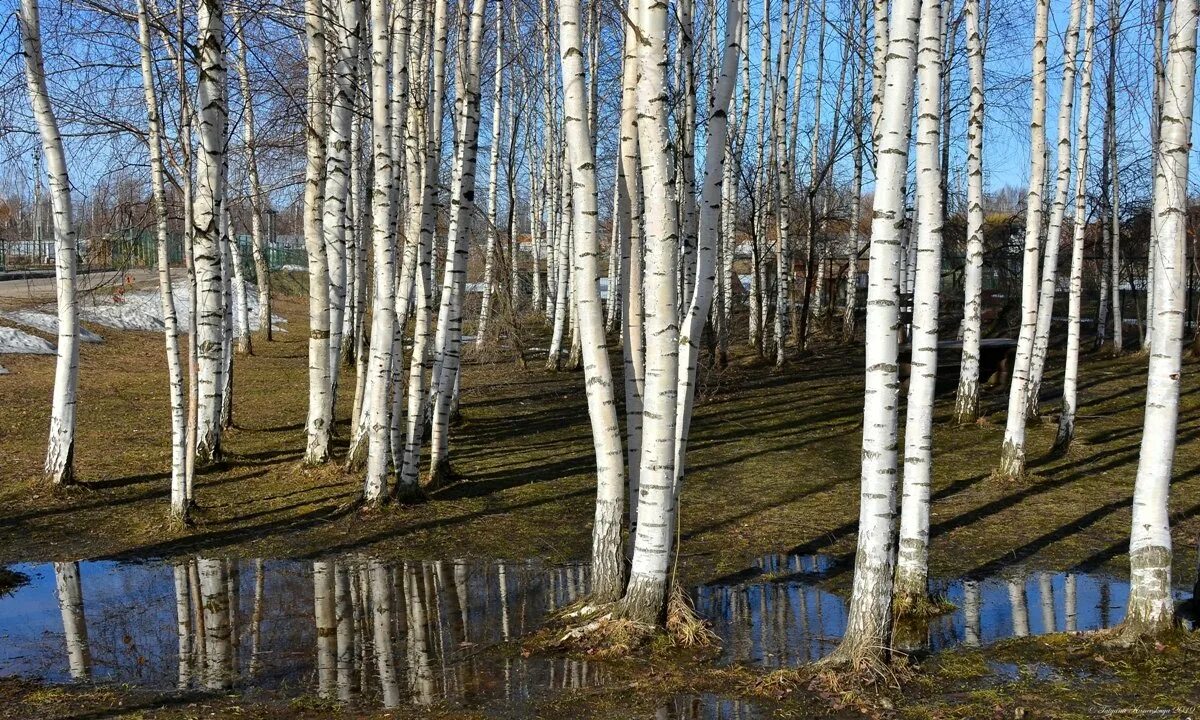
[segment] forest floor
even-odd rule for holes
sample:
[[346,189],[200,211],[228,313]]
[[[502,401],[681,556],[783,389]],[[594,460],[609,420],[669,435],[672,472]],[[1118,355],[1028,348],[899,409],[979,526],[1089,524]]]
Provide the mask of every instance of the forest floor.
[[[225,434],[226,463],[201,471],[196,482],[197,525],[186,529],[167,522],[170,417],[162,339],[156,334],[107,330],[105,343],[81,348],[76,488],[53,492],[40,481],[54,365],[45,357],[5,356],[10,374],[0,384],[0,564],[84,558],[145,559],[195,554],[306,559],[351,550],[389,559],[490,558],[578,561],[589,554],[594,487],[592,446],[580,372],[545,372],[543,357],[527,350],[528,368],[507,357],[467,353],[461,396],[462,421],[451,435],[451,461],[461,480],[432,494],[430,503],[363,514],[353,504],[361,485],[337,463],[316,469],[301,466],[307,382],[305,301],[283,296],[274,307],[291,329],[268,344],[256,335],[253,356],[236,360],[234,428]],[[736,355],[727,369],[702,372],[682,500],[680,580],[688,585],[756,573],[755,558],[773,553],[824,554],[834,562],[823,582],[830,592],[847,595],[855,547],[862,396],[862,349],[827,345],[777,370],[749,355]],[[931,574],[943,578],[991,575],[1008,569],[1104,571],[1123,576],[1144,401],[1146,357],[1091,353],[1082,361],[1077,445],[1064,457],[1052,457],[1060,361],[1050,358],[1042,419],[1030,421],[1028,478],[1015,483],[992,479],[1003,435],[1004,394],[992,389],[983,398],[984,419],[968,428],[951,425],[953,379],[939,396],[934,443]],[[1096,650],[1087,638],[1051,636],[937,654],[898,690],[885,683],[867,693],[878,701],[859,707],[857,694],[842,688],[821,691],[828,707],[905,717],[1086,717],[1079,693],[1110,702],[1114,713],[1150,710],[1168,718],[1200,703],[1200,681],[1192,671],[1200,650],[1191,640],[1127,652]],[[685,693],[747,693],[783,717],[807,717],[813,704],[774,703],[763,681],[694,661],[655,663],[653,674],[633,660],[606,689],[568,693],[547,701],[537,714],[556,717],[641,717],[656,710],[655,699]],[[237,698],[165,696],[127,689],[48,686],[11,678],[0,682],[0,717],[96,717],[125,712],[169,718],[233,714]],[[1191,584],[1200,519],[1200,367],[1190,360],[1185,367],[1171,505],[1177,578]],[[327,716],[331,708],[282,700],[240,708],[246,717]],[[339,405],[336,453],[345,453],[353,369],[349,369]],[[446,708],[430,716],[474,717],[472,709]]]

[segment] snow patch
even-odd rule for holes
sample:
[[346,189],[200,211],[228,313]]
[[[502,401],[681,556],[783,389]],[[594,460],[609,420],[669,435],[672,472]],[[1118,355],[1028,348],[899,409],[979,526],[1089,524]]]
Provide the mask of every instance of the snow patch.
[[[57,336],[58,330],[58,318],[56,313],[46,312],[29,309],[22,309],[8,312],[0,312],[0,317],[35,329],[52,336]],[[88,343],[99,343],[103,341],[102,336],[80,326],[78,334],[80,341]]]
[[[102,326],[125,330],[162,332],[164,325],[161,299],[158,289],[127,292],[118,298],[108,298],[80,308],[81,319]],[[190,313],[190,289],[185,285],[173,286],[173,297],[178,325],[181,333],[188,332]],[[259,329],[259,304],[256,287],[246,282],[250,328],[252,332]],[[288,321],[284,318],[272,315],[272,329],[278,332],[287,332],[281,326]],[[232,296],[234,314],[240,312],[240,303],[236,292]],[[234,334],[238,335],[238,323],[234,322]]]
[[0,366],[0,375],[6,375],[10,373],[11,372],[2,366]]
[[21,354],[56,355],[56,349],[46,340],[17,329],[0,326],[0,353]]

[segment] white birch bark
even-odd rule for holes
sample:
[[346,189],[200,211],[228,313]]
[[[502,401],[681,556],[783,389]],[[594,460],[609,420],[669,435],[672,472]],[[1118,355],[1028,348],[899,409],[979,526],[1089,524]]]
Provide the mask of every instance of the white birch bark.
[[563,163],[561,180],[557,186],[561,194],[559,206],[561,213],[551,217],[558,228],[553,256],[555,267],[554,288],[555,286],[552,326],[552,336],[548,354],[547,369],[558,371],[561,367],[563,339],[567,325],[570,297],[570,268],[569,241],[572,215],[570,188],[572,182],[569,165]]
[[[1153,42],[1154,62],[1154,79],[1152,96],[1150,144],[1152,149],[1158,147],[1158,133],[1161,125],[1162,95],[1165,78],[1165,68],[1163,60],[1163,50],[1166,0],[1156,0],[1154,15],[1154,38]],[[1142,346],[1144,352],[1150,352],[1153,330],[1156,271],[1157,237],[1154,223],[1150,223],[1150,237],[1147,255],[1146,280],[1146,295],[1147,299]],[[1151,172],[1153,178],[1157,173],[1157,151],[1151,150]]]
[[667,6],[655,0],[640,0],[639,11],[640,45],[639,49],[638,128],[645,206],[646,259],[644,285],[647,308],[645,319],[646,346],[644,415],[639,490],[638,520],[629,584],[617,612],[638,621],[657,625],[666,599],[669,563],[675,526],[675,509],[673,499],[675,422],[679,343],[677,284],[679,233],[671,134],[667,124],[668,101],[665,69],[667,62],[666,30]]
[[197,84],[200,145],[197,157],[197,176],[193,216],[197,286],[197,335],[193,337],[197,345],[199,401],[196,455],[200,463],[215,462],[221,458],[221,426],[224,391],[226,385],[224,355],[224,320],[226,316],[223,287],[220,204],[224,194],[224,156],[227,109],[225,98],[226,74],[224,59],[223,9],[221,0],[204,0],[198,5],[199,51],[200,72]]
[[78,374],[78,301],[76,295],[77,245],[65,152],[47,88],[41,42],[38,0],[21,0],[19,18],[27,89],[38,131],[49,180],[55,244],[55,270],[58,325],[56,362],[48,445],[44,468],[44,478],[54,486],[74,483],[74,453]]
[[779,47],[776,63],[775,99],[773,108],[772,143],[774,162],[776,233],[776,292],[774,325],[775,367],[782,367],[786,359],[786,345],[789,332],[788,313],[790,299],[791,253],[790,223],[792,192],[792,180],[791,153],[788,146],[786,115],[788,108],[791,47],[790,32],[790,0],[782,0]]
[[979,0],[965,0],[967,57],[970,91],[967,137],[967,241],[964,265],[964,308],[962,326],[962,349],[954,416],[957,424],[969,424],[976,421],[978,414],[978,398],[980,378],[979,353],[981,334],[981,301],[984,240],[983,180],[984,84],[984,53]]
[[564,139],[571,170],[573,222],[573,265],[572,276],[585,380],[585,387],[597,469],[597,490],[592,549],[592,595],[597,602],[610,602],[619,599],[624,585],[624,556],[622,540],[625,483],[623,450],[615,401],[615,394],[605,336],[604,313],[599,291],[600,255],[594,143],[587,120],[588,90],[581,33],[581,13],[579,0],[558,0],[560,55],[564,93]]
[[401,358],[393,356],[395,333],[395,282],[393,200],[395,194],[390,100],[388,96],[389,62],[391,55],[391,14],[386,0],[370,0],[371,42],[370,46],[372,147],[374,166],[371,209],[372,260],[374,274],[368,376],[367,414],[368,454],[364,493],[365,502],[375,505],[381,504],[387,497],[392,420],[391,416],[392,404],[390,377],[393,363],[399,364]]
[[191,503],[186,473],[187,457],[186,421],[184,403],[184,384],[178,336],[178,322],[175,310],[168,252],[168,223],[162,141],[163,133],[160,109],[155,83],[152,44],[148,12],[145,0],[138,0],[138,34],[140,50],[140,62],[147,115],[147,138],[156,224],[156,243],[160,298],[163,317],[170,401],[172,462],[170,486],[171,490],[170,513],[173,518],[186,519]]
[[941,0],[923,0],[921,7],[920,34],[917,68],[919,89],[916,153],[917,232],[915,238],[917,257],[914,288],[910,370],[904,438],[903,484],[895,591],[898,612],[923,612],[928,601],[929,521],[933,455],[933,408],[938,365],[939,317],[944,211],[941,194],[942,172],[939,156],[942,112],[947,111],[941,105],[943,73]]
[[248,294],[245,281],[243,257],[238,237],[231,224],[228,236],[232,275],[232,291],[237,303],[232,306],[231,311],[236,308],[233,319],[236,327],[237,354],[242,355],[252,355],[251,332],[250,328]]
[[[68,662],[68,669],[72,680],[78,681],[91,680],[92,664],[83,600],[79,562],[54,562],[56,592],[63,626]],[[36,7],[33,8],[34,15],[29,14],[27,6],[22,6],[23,19],[32,17],[36,28]]]
[[1074,100],[1081,0],[1072,0],[1066,36],[1064,42],[1064,66],[1062,78],[1056,140],[1057,154],[1056,181],[1042,257],[1042,271],[1037,320],[1027,390],[1027,411],[1030,416],[1036,416],[1038,412],[1040,389],[1046,356],[1048,351],[1055,296],[1058,282],[1058,257],[1071,173],[1071,148],[1073,104]]
[[330,437],[333,423],[330,378],[330,316],[329,263],[322,226],[322,209],[324,204],[326,165],[325,143],[328,121],[326,94],[327,33],[322,0],[305,0],[305,26],[308,91],[307,100],[306,155],[304,206],[304,233],[309,273],[309,340],[308,347],[309,381],[305,463],[309,465],[322,464],[330,459]]
[[505,19],[503,8],[498,6],[495,19],[496,41],[491,133],[491,146],[489,154],[489,172],[487,216],[485,232],[486,238],[483,285],[479,318],[476,330],[475,346],[482,347],[485,343],[490,315],[495,271],[494,256],[497,251],[498,219],[499,160],[500,156],[503,104],[504,30]]
[[1023,476],[1025,471],[1025,442],[1030,368],[1038,311],[1038,278],[1045,182],[1046,152],[1045,124],[1046,120],[1046,49],[1049,0],[1037,0],[1034,28],[1031,135],[1031,167],[1025,214],[1025,232],[1022,271],[1021,320],[1009,396],[1006,428],[998,473],[1000,477],[1015,478]]
[[430,484],[435,487],[444,482],[449,475],[449,429],[455,381],[461,359],[462,304],[467,263],[470,219],[474,209],[474,192],[478,143],[480,92],[480,61],[486,0],[473,0],[470,9],[464,4],[460,27],[467,29],[457,98],[458,114],[455,162],[450,191],[450,221],[448,229],[445,270],[443,278],[435,344],[435,375],[432,382],[433,417],[431,439]]
[[[172,564],[175,595],[178,660],[178,672],[177,687],[180,691],[189,689],[192,681],[193,645],[192,615],[190,599],[190,588],[187,564],[181,562]],[[139,4],[139,12],[144,11],[144,5]]]
[[[431,368],[431,316],[432,290],[431,275],[433,235],[435,231],[435,196],[441,152],[444,93],[444,76],[447,35],[446,0],[436,0],[433,9],[433,35],[431,83],[413,94],[408,116],[408,140],[406,144],[406,161],[410,169],[418,166],[418,155],[423,170],[421,181],[422,192],[419,212],[415,208],[410,214],[409,234],[419,238],[417,262],[418,268],[415,276],[416,308],[413,348],[410,361],[403,465],[397,483],[397,493],[401,498],[419,496],[420,458],[425,429],[428,388],[426,377]],[[418,137],[424,137],[425,143],[422,149]]]
[[1134,491],[1130,551],[1130,595],[1124,628],[1127,636],[1155,635],[1172,628],[1174,617],[1171,572],[1172,547],[1168,500],[1172,475],[1178,420],[1187,275],[1186,256],[1189,157],[1195,88],[1197,13],[1197,0],[1175,0],[1172,14],[1156,169],[1152,220],[1156,225],[1158,245],[1156,259],[1155,308],[1142,439]]
[[322,228],[328,259],[330,292],[329,309],[329,393],[326,399],[330,406],[326,412],[332,424],[341,369],[344,315],[346,311],[348,266],[347,259],[347,236],[352,230],[351,185],[353,181],[351,155],[355,151],[352,127],[356,122],[354,114],[358,79],[361,2],[357,0],[337,0],[329,9],[336,39],[332,71],[334,82],[330,111],[326,149],[325,181]]
[[1095,0],[1086,0],[1084,56],[1080,77],[1078,136],[1076,151],[1075,188],[1071,262],[1069,278],[1066,349],[1065,353],[1062,403],[1055,446],[1058,451],[1065,451],[1071,444],[1074,436],[1077,395],[1082,300],[1082,284],[1085,236],[1087,223],[1087,182],[1090,133],[1089,125],[1095,28]]
[[[628,469],[628,509],[630,537],[634,536],[636,530],[643,412],[645,344],[644,327],[642,226],[642,195],[639,152],[637,91],[639,74],[637,30],[626,22],[624,29],[622,81],[617,199],[618,209],[616,220],[621,247],[623,283],[620,287],[625,296],[620,303],[623,340],[622,344],[626,417],[626,462]],[[634,17],[638,15],[637,0],[628,2],[629,14]]]
[[899,302],[898,294],[901,240],[904,233],[907,162],[911,116],[911,105],[918,36],[919,0],[895,0],[892,6],[879,131],[866,324],[866,366],[858,543],[851,600],[846,630],[839,648],[830,656],[829,663],[857,663],[862,659],[877,660],[883,657],[890,640],[892,591],[895,557],[895,515],[896,511],[898,356]]
[[719,225],[728,133],[728,108],[736,83],[737,60],[741,51],[739,37],[743,0],[732,0],[728,5],[725,31],[724,50],[719,76],[709,104],[707,128],[708,132],[696,254],[696,276],[679,340],[675,423],[673,503],[677,503],[685,471],[685,461],[688,436],[694,401],[701,336],[711,308],[715,279]]

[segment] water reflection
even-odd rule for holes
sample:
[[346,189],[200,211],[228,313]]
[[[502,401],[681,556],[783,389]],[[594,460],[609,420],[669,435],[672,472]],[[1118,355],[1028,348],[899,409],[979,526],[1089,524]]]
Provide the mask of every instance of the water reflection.
[[381,704],[389,709],[407,703],[492,699],[525,702],[544,689],[581,688],[604,683],[604,670],[598,664],[562,658],[521,658],[493,647],[535,630],[548,613],[588,592],[588,570],[584,565],[550,566],[539,563],[391,562],[359,556],[309,562],[193,558],[168,564],[66,563],[16,566],[32,580],[0,601],[0,673],[32,675],[51,681],[84,680],[113,681],[160,689],[267,689],[288,693],[313,691],[325,697]]
[[[605,685],[604,665],[557,657],[526,658],[498,646],[536,630],[548,614],[588,593],[588,567],[579,564],[555,566],[537,562],[392,562],[356,555],[308,562],[195,557],[157,565],[78,562],[17,566],[31,581],[0,600],[0,673],[38,676],[50,681],[113,681],[160,689],[259,689],[291,694],[312,692],[328,698],[395,708],[410,703],[504,701],[511,710],[547,691]],[[739,582],[704,586],[693,591],[696,607],[723,640],[723,662],[785,668],[816,660],[834,648],[846,625],[845,599],[827,588],[836,565],[825,557],[772,556],[759,561]],[[903,649],[918,653],[957,645],[978,646],[1009,637],[1109,627],[1122,619],[1128,594],[1127,582],[1099,575],[1038,573],[948,582],[938,588],[958,609],[925,625],[898,627],[896,642]],[[672,698],[657,714],[671,718],[754,718],[752,706],[704,695]]]
[[[1045,572],[935,583],[938,591],[957,607],[955,611],[922,624],[898,625],[895,640],[898,649],[920,653],[959,645],[980,646],[1000,639],[1066,631],[1085,631],[1111,627],[1123,620],[1128,594],[1128,582],[1103,575]],[[819,659],[837,645],[846,624],[846,599],[821,588],[819,577],[834,566],[827,558],[774,556],[758,561],[759,578],[742,584],[701,586],[696,592],[696,606],[700,613],[714,623],[715,629],[724,642],[722,662],[752,664],[774,668],[793,666]],[[1176,591],[1177,600],[1187,595]]]

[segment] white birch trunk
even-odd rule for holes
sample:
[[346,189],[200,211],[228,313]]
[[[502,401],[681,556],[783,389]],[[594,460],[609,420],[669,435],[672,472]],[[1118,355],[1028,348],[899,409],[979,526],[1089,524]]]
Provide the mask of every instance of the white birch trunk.
[[366,399],[368,446],[368,454],[364,493],[366,503],[379,505],[387,498],[389,465],[391,453],[392,403],[390,379],[393,363],[400,364],[400,358],[393,355],[395,333],[395,269],[394,264],[395,232],[393,201],[395,194],[390,99],[388,95],[389,63],[391,56],[391,15],[386,0],[370,0],[371,40],[371,94],[372,150],[374,162],[371,211],[372,256],[374,272],[368,376],[369,394]]
[[197,333],[193,338],[197,346],[199,401],[196,455],[200,463],[220,461],[221,456],[221,425],[225,385],[224,340],[224,321],[226,314],[223,287],[220,204],[224,195],[224,155],[227,114],[225,99],[226,74],[224,62],[223,9],[221,0],[202,0],[198,10],[200,71],[197,88],[199,113],[200,151],[197,156],[197,177],[193,216],[197,286]]
[[898,612],[924,611],[928,600],[929,524],[933,453],[933,408],[938,366],[939,312],[944,211],[941,193],[942,171],[939,157],[942,113],[947,110],[941,106],[943,73],[941,0],[923,0],[921,7],[920,34],[917,69],[919,89],[916,153],[917,232],[915,240],[917,256],[913,301],[910,372],[904,438],[903,484],[895,591]]
[[475,343],[478,348],[485,344],[490,315],[495,271],[494,256],[497,251],[498,216],[499,163],[501,144],[503,98],[504,36],[504,9],[498,6],[495,19],[496,31],[495,71],[494,75],[491,135],[491,147],[489,155],[489,176],[485,258],[482,296]]
[[1072,117],[1075,86],[1081,0],[1072,0],[1064,48],[1064,67],[1062,79],[1056,139],[1057,147],[1057,159],[1055,192],[1052,202],[1042,261],[1042,271],[1037,320],[1027,391],[1027,413],[1035,417],[1038,413],[1040,389],[1049,342],[1058,278],[1058,257],[1071,173],[1071,155]]
[[[419,155],[423,170],[421,181],[422,193],[419,211],[415,208],[410,214],[409,235],[419,238],[415,284],[417,310],[414,324],[413,347],[410,361],[403,464],[397,484],[397,493],[402,498],[419,496],[420,461],[426,418],[428,384],[425,378],[431,367],[431,317],[432,289],[431,274],[433,237],[435,230],[435,194],[437,187],[439,160],[441,154],[444,93],[444,77],[447,33],[446,0],[438,0],[433,7],[433,36],[431,81],[426,89],[413,93],[408,116],[408,140],[406,146],[406,161],[410,170],[418,165]],[[418,137],[425,137],[424,149],[418,142]]]
[[904,233],[906,181],[912,95],[918,36],[919,8],[918,0],[895,0],[892,8],[879,131],[866,324],[866,366],[858,543],[851,600],[843,642],[830,658],[831,663],[856,663],[862,659],[877,660],[883,657],[890,640],[892,591],[895,557],[895,516],[896,510],[898,357],[899,299],[898,294],[901,240]]
[[[382,696],[382,703],[385,708],[397,708],[400,704],[400,689],[393,646],[393,633],[394,615],[392,601],[392,584],[387,566],[380,560],[373,558],[368,563],[370,587],[370,604],[374,651]],[[372,0],[372,13],[376,4],[387,5],[380,0]],[[386,16],[385,7],[381,15]]]
[[481,48],[486,0],[473,0],[469,12],[465,4],[460,22],[462,28],[469,28],[465,39],[459,87],[457,132],[454,168],[450,192],[450,222],[448,230],[445,270],[443,278],[435,344],[435,375],[432,382],[433,417],[431,439],[430,484],[435,487],[449,478],[449,430],[454,383],[461,361],[462,304],[467,263],[470,220],[474,209],[474,192],[478,143],[480,92],[479,85]]
[[724,51],[719,75],[708,109],[708,132],[696,254],[696,276],[679,340],[679,360],[675,411],[674,476],[673,502],[677,504],[684,475],[687,442],[694,401],[701,336],[711,308],[715,279],[719,225],[728,133],[728,106],[736,84],[737,59],[741,51],[739,37],[743,0],[733,0],[729,3],[725,30]]
[[597,490],[592,549],[592,594],[597,602],[616,601],[624,588],[624,556],[622,538],[624,503],[624,458],[611,371],[605,336],[604,313],[599,291],[600,255],[594,145],[587,119],[588,92],[580,28],[582,20],[579,0],[558,0],[560,55],[564,93],[564,140],[571,169],[573,221],[573,283],[589,416],[591,423],[597,471]]
[[334,602],[334,574],[333,563],[329,561],[313,561],[314,603],[314,614],[317,646],[316,663],[319,696],[323,698],[333,698],[336,673],[336,614]]
[[1071,261],[1069,280],[1067,326],[1067,341],[1064,362],[1063,395],[1055,448],[1064,452],[1073,442],[1076,415],[1082,298],[1082,283],[1085,237],[1087,222],[1087,189],[1088,157],[1090,137],[1089,127],[1094,39],[1095,33],[1094,0],[1086,0],[1084,56],[1080,79],[1078,138],[1076,150],[1075,187]]
[[978,398],[980,378],[979,353],[981,334],[981,298],[984,243],[983,175],[984,89],[984,53],[979,0],[966,0],[964,7],[970,92],[967,139],[967,241],[964,268],[964,309],[962,325],[962,348],[959,383],[956,395],[954,417],[957,424],[971,424],[978,418]]
[[147,138],[156,224],[156,241],[160,299],[163,315],[170,401],[172,462],[170,487],[171,491],[170,514],[177,519],[186,519],[191,503],[186,475],[187,457],[186,423],[184,401],[184,383],[179,346],[178,325],[174,302],[168,252],[168,222],[162,140],[163,134],[162,123],[154,76],[153,51],[146,0],[138,0],[138,32],[140,51],[140,61],[147,114]]
[[325,143],[328,121],[326,102],[326,79],[327,45],[326,26],[322,0],[305,0],[305,24],[308,90],[307,103],[305,192],[304,197],[304,233],[309,273],[309,341],[308,345],[309,383],[305,463],[311,465],[322,464],[330,459],[330,437],[333,423],[330,378],[330,305],[329,263],[322,226],[322,209],[324,204],[326,163]]
[[1158,243],[1156,259],[1155,307],[1143,432],[1134,492],[1130,551],[1130,594],[1125,626],[1127,635],[1142,636],[1157,634],[1172,628],[1174,617],[1171,572],[1172,550],[1168,501],[1175,451],[1178,418],[1187,274],[1186,259],[1189,153],[1191,138],[1196,61],[1197,0],[1175,0],[1168,40],[1168,56],[1154,188],[1153,215]]
[[74,483],[74,457],[79,351],[76,283],[77,245],[65,152],[48,92],[41,43],[38,0],[21,0],[19,20],[21,31],[27,89],[37,126],[49,180],[55,242],[55,269],[58,324],[57,353],[48,445],[44,468],[44,478],[54,486]]
[[[626,23],[624,34],[617,199],[618,209],[616,220],[621,247],[623,283],[620,288],[625,295],[620,303],[623,340],[622,344],[626,414],[626,462],[628,469],[628,509],[630,538],[634,537],[636,529],[643,413],[645,344],[644,327],[642,223],[642,196],[637,113],[638,59],[638,43],[635,29]],[[637,0],[629,0],[629,13],[637,17]]]
[[1046,120],[1046,52],[1049,0],[1037,0],[1034,31],[1031,136],[1031,165],[1025,215],[1025,233],[1022,270],[1021,322],[1009,394],[1007,421],[998,475],[1005,478],[1018,478],[1024,475],[1026,455],[1025,442],[1030,368],[1038,311],[1038,278],[1045,182],[1046,150],[1045,124]]
[[348,267],[347,258],[347,239],[353,220],[350,189],[353,181],[351,155],[358,150],[354,147],[352,126],[357,122],[354,114],[358,77],[361,0],[338,0],[328,9],[336,32],[336,50],[332,70],[334,81],[326,149],[325,186],[322,227],[329,268],[329,391],[326,401],[330,406],[326,412],[332,424],[341,369],[344,317],[346,311]]
[[679,344],[677,281],[679,234],[674,171],[671,166],[673,151],[668,124],[668,101],[665,69],[667,62],[666,30],[667,6],[654,0],[640,0],[638,25],[641,32],[639,52],[638,129],[645,204],[646,265],[644,283],[647,312],[645,318],[646,347],[645,394],[637,528],[629,583],[618,612],[643,623],[657,624],[665,606],[670,555],[675,527],[675,509],[673,499],[675,422]]

